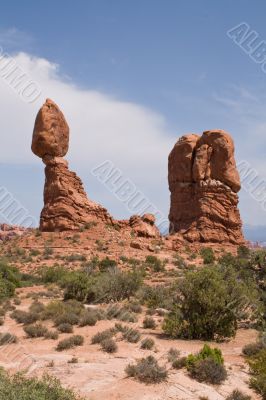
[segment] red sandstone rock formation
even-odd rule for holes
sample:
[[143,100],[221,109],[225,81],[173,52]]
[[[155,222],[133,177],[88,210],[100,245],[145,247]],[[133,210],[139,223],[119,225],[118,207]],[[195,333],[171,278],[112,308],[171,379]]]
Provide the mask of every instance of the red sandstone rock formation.
[[130,218],[129,223],[130,226],[136,234],[137,236],[142,237],[151,238],[155,238],[160,236],[160,233],[158,229],[155,224],[155,218],[153,214],[144,214],[142,217],[135,215]]
[[57,231],[76,230],[92,221],[99,221],[113,225],[117,225],[122,229],[129,229],[133,231],[137,237],[155,238],[160,236],[159,230],[155,225],[155,217],[151,214],[146,214],[142,217],[138,216],[132,216],[130,220],[120,221],[114,220],[102,206],[88,199],[80,179],[76,174],[68,169],[68,163],[63,157],[67,154],[69,143],[69,128],[64,116],[58,107],[53,101],[48,99],[37,114],[33,133],[32,144],[32,149],[33,153],[42,159],[45,165],[44,207],[41,213],[40,222],[40,230],[45,231]]
[[244,242],[241,229],[242,225],[238,208],[238,197],[237,193],[240,189],[240,180],[234,157],[234,144],[230,135],[222,130],[205,131],[202,136],[191,134],[181,137],[177,142],[169,155],[168,172],[169,187],[171,194],[171,203],[169,216],[171,233],[179,233],[190,242],[210,242],[240,244]]
[[91,221],[101,220],[107,223],[112,223],[112,217],[108,214],[107,210],[98,204],[88,199],[80,179],[74,172],[69,171],[67,161],[62,158],[67,152],[69,143],[69,128],[62,113],[54,102],[48,99],[39,112],[36,119],[33,135],[32,146],[32,151],[42,159],[46,166],[45,170],[44,207],[41,213],[40,224],[41,231],[61,231],[78,229]]

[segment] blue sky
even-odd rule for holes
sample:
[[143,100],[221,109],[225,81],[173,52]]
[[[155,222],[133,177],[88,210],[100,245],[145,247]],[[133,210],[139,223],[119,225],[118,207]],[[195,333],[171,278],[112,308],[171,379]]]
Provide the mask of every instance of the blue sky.
[[[110,148],[110,158],[167,215],[169,204],[166,163],[161,164],[157,157],[167,158],[168,154],[178,137],[187,132],[199,132],[213,128],[220,128],[228,131],[233,135],[236,146],[236,156],[238,160],[247,160],[258,172],[261,179],[265,179],[266,113],[266,75],[256,63],[226,35],[226,31],[244,21],[258,33],[261,40],[266,40],[266,28],[265,24],[266,4],[264,0],[253,2],[242,0],[230,1],[188,0],[184,1],[164,0],[138,0],[57,1],[38,2],[29,0],[24,2],[12,1],[1,4],[0,27],[0,45],[11,57],[21,52],[35,60],[46,59],[49,63],[49,76],[57,85],[54,91],[52,85],[48,95],[60,104],[70,117],[79,113],[76,109],[71,114],[71,101],[64,103],[66,92],[60,93],[59,81],[78,91],[81,103],[83,93],[100,94],[116,102],[133,105],[153,113],[151,125],[141,124],[135,141],[129,141],[129,153],[122,161]],[[6,157],[5,153],[11,151],[8,147],[2,150],[1,182],[37,217],[42,204],[43,168],[41,162],[28,152],[24,157]],[[88,166],[85,156],[79,160],[78,141],[69,156],[72,168],[80,174],[91,197],[107,206],[116,217],[128,217],[129,211],[93,178],[88,176],[92,154],[97,132],[88,132]],[[258,203],[243,189],[240,195],[240,209],[245,224],[266,225],[266,213]],[[143,145],[152,170],[148,171],[145,156],[126,162],[134,145],[140,148],[147,129],[157,126],[161,140],[153,139],[152,132],[146,137],[147,144]],[[14,120],[10,129],[19,131],[33,126],[34,117],[24,129],[18,117],[17,128]],[[33,117],[45,98],[44,94],[31,108],[28,115]],[[24,103],[14,99],[14,109],[21,115],[26,109]],[[25,141],[20,145],[29,151],[29,131],[25,132]],[[135,132],[127,132],[126,119],[122,125],[125,138]],[[110,143],[117,140],[115,128],[110,135]],[[167,143],[167,148],[159,153],[160,143]],[[54,79],[51,67],[57,65]],[[8,130],[8,120],[3,131]],[[98,153],[99,163],[103,160]],[[158,179],[151,177],[155,173]],[[80,128],[86,127],[87,121]]]

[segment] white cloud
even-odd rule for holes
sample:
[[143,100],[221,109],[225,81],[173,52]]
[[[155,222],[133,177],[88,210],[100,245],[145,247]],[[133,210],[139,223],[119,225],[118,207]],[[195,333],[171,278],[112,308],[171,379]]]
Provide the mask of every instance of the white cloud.
[[[168,210],[169,196],[167,185],[167,157],[175,141],[167,127],[163,116],[137,104],[126,102],[93,90],[84,90],[60,78],[59,67],[44,59],[32,57],[24,53],[20,53],[13,57],[16,62],[40,87],[42,92],[40,98],[32,104],[25,103],[7,84],[4,80],[0,78],[1,137],[0,158],[2,163],[38,163],[42,162],[31,153],[31,137],[36,113],[47,97],[53,99],[59,106],[65,115],[70,127],[71,136],[69,153],[66,157],[70,162],[70,168],[79,173],[88,186],[90,195],[92,184],[97,186],[96,192],[100,196],[105,196],[107,200],[104,205],[114,207],[112,198],[105,193],[106,189],[101,189],[89,172],[93,167],[108,159],[121,169],[124,175],[134,181],[150,197],[157,192],[157,198],[152,199],[167,214]],[[102,201],[98,196],[97,201]]]

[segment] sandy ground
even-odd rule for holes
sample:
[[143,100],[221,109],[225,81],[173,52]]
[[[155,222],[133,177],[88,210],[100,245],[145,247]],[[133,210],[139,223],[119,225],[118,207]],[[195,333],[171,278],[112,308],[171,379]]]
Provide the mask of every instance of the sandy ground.
[[[140,343],[131,344],[121,340],[117,342],[119,351],[112,356],[101,351],[99,345],[90,345],[91,337],[96,333],[114,325],[115,321],[100,321],[93,327],[74,328],[74,333],[83,335],[85,339],[84,346],[58,353],[55,348],[58,341],[40,339],[27,339],[23,330],[23,326],[18,324],[7,315],[4,326],[0,327],[0,332],[9,332],[18,336],[19,343],[1,347],[0,356],[0,365],[12,372],[28,369],[28,375],[35,375],[40,376],[45,372],[55,376],[60,379],[64,386],[72,388],[90,400],[179,400],[198,399],[202,396],[207,396],[209,400],[222,400],[236,388],[250,395],[254,399],[260,399],[248,388],[248,369],[241,354],[241,350],[244,345],[256,340],[257,332],[253,330],[239,330],[233,340],[222,344],[212,343],[216,346],[220,347],[223,353],[228,373],[228,379],[220,386],[209,385],[190,379],[185,370],[173,370],[167,362],[167,353],[171,346],[181,351],[181,356],[197,351],[203,346],[203,342],[198,341],[168,340],[163,337],[159,328],[149,330],[141,328],[143,315],[139,319],[138,323],[129,325],[139,328],[142,334],[142,338],[151,337],[155,340],[156,345],[155,350],[151,351],[140,349]],[[154,385],[146,385],[126,377],[124,370],[129,363],[152,353],[159,361],[160,365],[166,365],[169,370],[169,376],[166,383]],[[19,290],[19,295],[22,299],[22,304],[16,308],[26,310],[33,300],[25,297],[28,292],[39,291],[41,288],[24,288]],[[69,364],[68,362],[73,356],[78,358],[78,364]],[[60,340],[69,335],[60,334]],[[47,326],[52,328],[52,323],[48,321]],[[158,323],[161,317],[157,317]]]

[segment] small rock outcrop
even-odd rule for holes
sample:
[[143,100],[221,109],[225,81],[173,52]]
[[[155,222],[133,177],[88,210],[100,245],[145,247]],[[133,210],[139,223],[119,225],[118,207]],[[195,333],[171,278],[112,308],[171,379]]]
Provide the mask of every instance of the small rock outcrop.
[[132,216],[129,221],[129,224],[138,237],[155,238],[160,236],[160,233],[158,228],[156,227],[155,222],[155,218],[153,214],[144,214],[143,216],[135,215]]
[[202,136],[191,134],[183,136],[177,141],[169,156],[168,165],[168,179],[171,196],[171,201],[169,217],[171,234],[178,233],[186,240],[190,242],[204,242],[240,244],[244,242],[242,231],[242,224],[238,208],[238,197],[237,193],[241,188],[239,175],[236,166],[234,155],[234,144],[230,135],[222,130],[212,130],[203,132]]
[[69,143],[69,128],[64,116],[56,104],[48,98],[37,115],[34,128],[32,142],[32,149],[33,153],[42,159],[45,165],[44,207],[41,213],[40,222],[40,230],[45,231],[58,231],[75,230],[92,221],[99,220],[109,223],[113,222],[112,217],[108,214],[107,210],[100,205],[88,199],[80,179],[75,173],[69,170],[67,161],[63,157],[67,154]]

